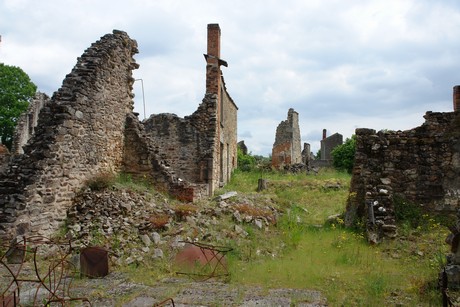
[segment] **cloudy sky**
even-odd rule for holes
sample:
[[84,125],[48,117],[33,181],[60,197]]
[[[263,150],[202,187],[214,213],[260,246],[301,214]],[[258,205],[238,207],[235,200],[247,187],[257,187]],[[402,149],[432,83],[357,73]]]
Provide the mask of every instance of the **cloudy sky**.
[[[421,125],[426,111],[452,111],[452,87],[460,83],[460,0],[433,1],[429,0],[278,0],[135,0],[127,1],[109,0],[1,0],[0,5],[0,62],[21,67],[41,91],[50,95],[60,87],[65,76],[69,73],[84,50],[105,34],[117,29],[125,31],[138,42],[140,53],[135,57],[140,67],[133,76],[143,80],[146,115],[168,112],[183,116],[191,114],[202,100],[205,89],[205,75],[206,31],[208,23],[219,23],[222,31],[221,57],[230,64],[223,71],[228,91],[238,106],[238,139],[244,141],[253,154],[268,155],[271,151],[277,125],[287,118],[288,108],[294,108],[299,114],[302,142],[310,143],[314,152],[318,150],[323,128],[327,129],[328,135],[338,132],[348,138],[359,128],[405,130]],[[141,82],[135,82],[135,110],[144,115]]]

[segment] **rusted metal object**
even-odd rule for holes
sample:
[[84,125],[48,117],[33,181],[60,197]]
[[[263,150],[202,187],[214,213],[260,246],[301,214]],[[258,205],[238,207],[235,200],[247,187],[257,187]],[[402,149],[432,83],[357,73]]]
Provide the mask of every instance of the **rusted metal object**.
[[108,262],[108,252],[106,249],[99,247],[88,247],[80,250],[80,265],[81,275],[91,278],[98,278],[107,276],[109,271]]
[[157,307],[161,307],[168,306],[170,303],[173,307],[175,306],[174,302],[172,298],[169,298],[165,300],[158,303],[156,303],[152,306]]
[[181,241],[187,244],[185,248],[176,255],[175,262],[179,267],[184,268],[191,271],[185,272],[178,272],[176,273],[190,276],[195,280],[204,281],[214,277],[229,276],[225,254],[233,249],[229,247],[219,246],[195,242]]
[[39,236],[24,237],[20,240],[16,241],[9,245],[2,246],[2,250],[5,249],[6,253],[0,253],[0,306],[17,306],[21,305],[44,306],[64,305],[68,301],[79,301],[86,302],[90,307],[91,304],[87,298],[73,298],[70,294],[70,289],[73,275],[75,274],[75,268],[71,262],[67,260],[72,250],[71,242],[61,242],[55,241]]

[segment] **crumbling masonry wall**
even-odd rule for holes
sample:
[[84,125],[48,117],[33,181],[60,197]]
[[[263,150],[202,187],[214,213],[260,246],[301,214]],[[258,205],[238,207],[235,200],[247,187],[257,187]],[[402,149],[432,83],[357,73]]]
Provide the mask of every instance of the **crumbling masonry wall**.
[[399,197],[416,204],[428,212],[443,213],[455,213],[460,204],[460,112],[440,113],[427,112],[422,126],[406,131],[377,131],[370,129],[356,129],[356,153],[349,198],[345,217],[345,221],[348,226],[360,221],[367,225],[368,234],[370,242],[378,242],[385,237],[392,237],[396,235],[394,204],[395,198]]
[[14,154],[24,154],[23,146],[25,146],[29,139],[33,136],[35,127],[37,126],[39,114],[42,108],[48,103],[50,99],[47,95],[43,93],[37,92],[31,101],[26,112],[21,115],[18,121],[16,129],[14,134],[12,148],[11,152]]
[[[211,196],[216,189],[230,180],[230,175],[236,167],[237,147],[237,108],[227,91],[221,72],[220,65],[228,66],[226,62],[220,59],[220,28],[218,24],[209,24],[208,29],[206,63],[206,92],[203,101],[192,115],[181,118],[174,114],[168,113],[152,115],[144,122],[145,133],[149,143],[153,144],[153,150],[164,168],[169,169],[174,178],[174,182],[184,184],[187,188],[176,196],[182,199],[191,200],[204,196]],[[137,168],[135,163],[130,163],[128,173]]]
[[288,112],[287,120],[281,122],[277,127],[275,140],[272,151],[272,166],[276,168],[280,168],[284,166],[302,162],[300,129],[299,126],[298,113],[291,108]]
[[222,77],[221,90],[221,99],[222,107],[219,115],[221,119],[219,132],[220,132],[219,140],[221,145],[222,152],[220,158],[219,185],[220,187],[230,181],[232,172],[237,168],[237,147],[238,149],[237,140],[237,114],[238,108],[228,93],[223,79]]
[[159,143],[147,133],[144,126],[133,113],[127,116],[125,131],[125,148],[123,154],[123,172],[130,174],[137,178],[144,180],[150,180],[159,188],[181,200],[190,201],[208,196],[208,189],[206,184],[200,184],[192,181],[193,183],[183,179],[184,177],[178,175],[170,164],[168,159],[163,160],[159,149],[164,143]]
[[208,173],[211,168],[210,162],[212,158],[214,143],[214,136],[216,132],[217,118],[216,108],[217,104],[217,97],[213,95],[206,95],[198,109],[190,116],[183,118],[168,113],[155,115],[150,116],[144,123],[146,133],[153,143],[160,158],[164,162],[166,166],[171,168],[179,178],[196,183],[206,184],[211,175]]
[[33,135],[23,148],[24,153],[11,156],[8,167],[0,174],[0,238],[6,238],[24,234],[48,235],[51,231],[56,230],[66,217],[66,210],[70,205],[76,190],[80,188],[87,179],[98,173],[118,171],[122,165],[124,141],[124,131],[126,116],[133,110],[132,93],[132,70],[138,67],[132,56],[138,52],[136,42],[130,39],[126,33],[114,30],[113,34],[107,34],[85,51],[70,74],[66,76],[62,86],[45,106],[41,109]]

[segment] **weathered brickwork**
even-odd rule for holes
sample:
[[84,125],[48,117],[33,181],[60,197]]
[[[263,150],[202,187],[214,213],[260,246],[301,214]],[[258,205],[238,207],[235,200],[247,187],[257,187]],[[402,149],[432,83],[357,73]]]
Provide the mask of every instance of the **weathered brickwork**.
[[[220,69],[226,62],[218,58],[220,46],[213,43],[219,49],[207,57],[206,75],[207,85],[205,97],[195,113],[182,119],[172,114],[163,114],[152,116],[143,125],[133,112],[132,89],[133,83],[132,70],[139,67],[133,57],[138,51],[137,44],[125,32],[114,30],[112,34],[107,34],[85,51],[70,74],[64,79],[62,87],[49,99],[42,95],[37,96],[26,115],[22,118],[16,134],[15,152],[11,155],[6,152],[0,154],[0,239],[26,234],[48,235],[57,229],[63,221],[77,191],[82,188],[87,180],[100,174],[125,172],[152,182],[165,191],[182,200],[189,201],[212,195],[215,189],[229,180],[230,175],[236,166],[236,129],[237,107],[227,93]],[[207,32],[215,36],[212,41],[220,40],[220,30],[218,25],[210,25]]]
[[454,86],[453,91],[453,107],[454,111],[460,111],[460,85],[456,85],[458,86]]
[[298,113],[291,108],[288,112],[287,120],[281,122],[277,127],[275,141],[272,151],[272,167],[279,169],[286,165],[302,163],[301,146],[301,142]]
[[229,179],[232,172],[237,166],[236,160],[237,156],[237,107],[228,93],[222,75],[221,66],[228,66],[227,62],[220,58],[220,40],[221,32],[218,24],[208,24],[208,40],[207,53],[205,57],[207,63],[206,68],[206,95],[215,95],[217,99],[216,110],[216,132],[213,138],[213,150],[210,168],[208,168],[209,178],[209,192],[212,196],[216,188],[224,185]]
[[346,224],[350,226],[359,221],[367,223],[369,239],[372,242],[378,242],[385,237],[392,237],[396,235],[394,200],[398,197],[418,205],[428,212],[443,213],[455,213],[460,204],[460,146],[460,112],[442,113],[427,112],[425,116],[425,123],[421,126],[411,130],[403,131],[377,131],[370,129],[356,129],[356,149],[355,162],[345,220]]

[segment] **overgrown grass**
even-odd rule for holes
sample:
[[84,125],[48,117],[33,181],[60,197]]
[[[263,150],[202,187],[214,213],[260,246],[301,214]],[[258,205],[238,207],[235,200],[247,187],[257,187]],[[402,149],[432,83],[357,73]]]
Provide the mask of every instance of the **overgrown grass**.
[[[350,175],[329,170],[321,172],[317,175],[269,173],[263,176],[269,183],[269,188],[262,192],[271,196],[285,211],[277,226],[278,232],[265,239],[275,244],[285,244],[285,253],[281,256],[270,256],[263,258],[252,258],[231,262],[231,281],[238,284],[259,285],[269,288],[296,288],[317,289],[324,293],[332,306],[381,306],[385,305],[428,306],[440,304],[440,295],[436,285],[437,277],[449,247],[443,243],[448,231],[433,219],[420,217],[419,224],[405,230],[404,237],[375,246],[370,246],[365,240],[363,235],[344,228],[340,220],[327,226],[323,226],[328,216],[341,213],[345,210],[345,201],[348,194]],[[246,193],[255,192],[260,173],[236,173],[232,181],[225,189]]]
[[[343,213],[349,190],[350,175],[330,170],[323,170],[316,174],[288,174],[276,172],[236,172],[230,183],[218,192],[236,191],[241,195],[270,200],[282,213],[275,225],[260,230],[251,224],[240,224],[248,234],[244,241],[239,241],[234,237],[227,238],[224,245],[231,246],[233,250],[228,256],[231,283],[246,285],[256,285],[268,288],[293,288],[316,289],[324,293],[330,306],[440,306],[440,293],[436,286],[438,274],[449,248],[443,241],[449,231],[434,219],[420,213],[413,206],[405,208],[403,200],[398,204],[404,207],[398,213],[398,219],[404,219],[399,228],[403,235],[392,241],[386,241],[376,246],[369,245],[362,234],[344,228],[340,217],[329,223],[325,223],[329,216]],[[160,279],[174,273],[167,258],[144,264],[142,269],[131,265],[123,269],[136,281],[152,285]],[[123,174],[113,184],[141,192],[152,188]],[[185,216],[176,218],[181,221],[191,209],[208,205],[204,200],[193,205],[178,205],[174,207]],[[254,215],[267,214],[246,204],[240,204],[241,210]],[[267,190],[257,193],[257,181],[261,178],[268,180]],[[223,225],[229,221],[218,221]]]

